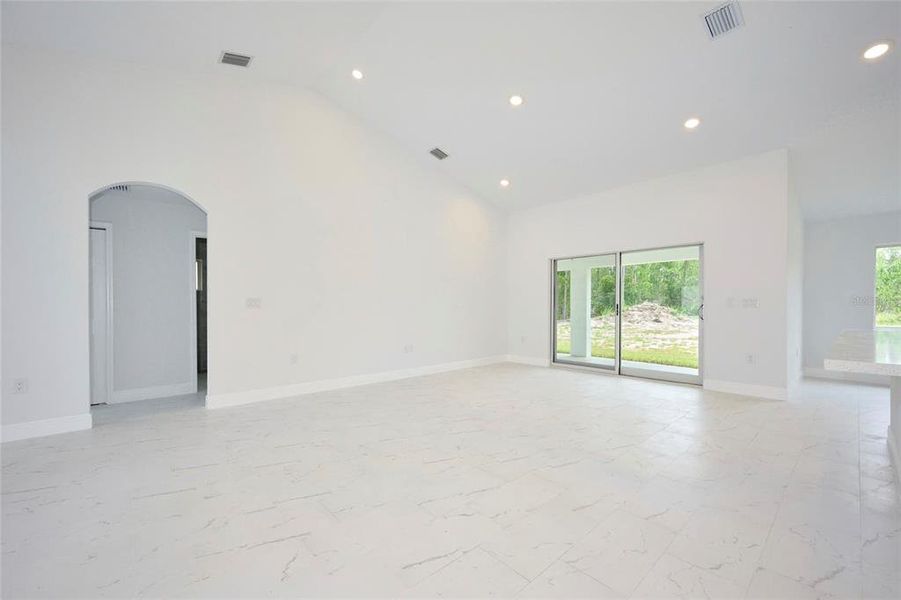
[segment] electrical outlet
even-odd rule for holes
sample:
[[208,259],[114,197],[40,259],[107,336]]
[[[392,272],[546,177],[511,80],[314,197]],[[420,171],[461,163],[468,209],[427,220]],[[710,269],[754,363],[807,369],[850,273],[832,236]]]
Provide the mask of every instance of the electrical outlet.
[[521,344],[525,344],[527,340],[527,337],[525,336],[521,336]]
[[742,298],[742,304],[743,308],[750,308],[755,309],[759,307],[759,299],[755,297]]
[[754,354],[750,354],[750,353],[745,355],[745,361],[747,364],[754,365],[757,363],[757,356]]
[[406,344],[403,349],[404,353],[412,353],[414,348],[415,347],[411,344]]
[[299,360],[299,355],[295,353],[291,353],[289,357],[289,364],[294,365],[298,364]]
[[13,380],[12,393],[17,394],[22,394],[27,393],[28,389],[28,380],[23,378]]
[[257,297],[248,297],[246,300],[245,305],[247,309],[262,309],[262,299]]

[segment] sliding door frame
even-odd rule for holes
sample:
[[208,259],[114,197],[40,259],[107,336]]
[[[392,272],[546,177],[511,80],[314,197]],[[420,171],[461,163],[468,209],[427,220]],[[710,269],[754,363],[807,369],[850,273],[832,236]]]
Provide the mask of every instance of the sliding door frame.
[[[556,257],[549,260],[550,279],[550,365],[610,374],[697,385],[703,385],[704,353],[704,309],[705,305],[704,242],[690,242],[672,245],[594,253],[585,255]],[[698,375],[685,375],[635,367],[627,367],[624,372],[622,364],[622,317],[624,292],[623,285],[623,255],[635,252],[697,247],[699,255],[698,363]],[[614,255],[615,271],[615,340],[614,365],[613,370],[606,366],[571,360],[557,360],[556,318],[557,296],[556,292],[557,270],[557,261],[604,256]]]
[[[624,367],[621,360],[617,360],[617,373],[621,375],[635,377],[698,385],[703,384],[703,355],[704,321],[703,313],[704,303],[704,248],[703,243],[697,243],[624,251],[620,253],[620,270],[617,274],[620,295],[617,300],[619,307],[624,305],[624,288],[620,283],[623,279],[624,269],[622,262],[622,255],[637,252],[698,247],[699,274],[698,345],[698,374],[694,375],[668,372],[652,368],[634,367],[630,366]],[[621,333],[622,318],[618,318],[617,322],[620,328],[616,343],[620,354],[623,341]]]
[[[617,342],[619,334],[619,294],[620,278],[618,274],[620,267],[620,252],[609,252],[604,253],[570,257],[555,258],[550,260],[551,280],[550,300],[551,304],[551,321],[550,325],[551,331],[551,354],[550,363],[575,368],[585,367],[591,370],[611,374],[619,374],[619,343]],[[599,364],[593,364],[587,361],[569,360],[558,360],[556,354],[557,341],[556,336],[556,288],[557,266],[558,261],[600,257],[611,256],[615,259],[613,265],[615,280],[614,301],[617,317],[614,322],[615,328],[614,353],[614,363],[612,367]],[[591,354],[591,332],[589,327],[588,353]]]

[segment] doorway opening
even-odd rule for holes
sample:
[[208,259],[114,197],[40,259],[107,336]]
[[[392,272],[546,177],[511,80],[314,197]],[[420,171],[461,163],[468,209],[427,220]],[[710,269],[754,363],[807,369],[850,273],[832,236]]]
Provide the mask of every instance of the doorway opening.
[[195,231],[194,244],[195,292],[194,323],[196,331],[195,346],[196,363],[198,386],[198,392],[206,392],[207,362],[207,238]]
[[207,216],[205,210],[181,193],[161,185],[142,183],[122,183],[104,187],[90,196],[90,377],[92,405],[110,405],[150,400],[171,402],[178,399],[187,405],[204,405],[207,386],[207,301],[208,285]]
[[107,403],[113,385],[112,354],[113,335],[112,318],[112,224],[92,221],[89,230],[90,277],[89,294],[90,319],[91,405]]
[[614,373],[680,382],[700,384],[702,379],[703,301],[703,245],[692,245],[644,250],[615,252],[591,256],[558,259],[553,261],[552,358],[555,363],[592,367]]

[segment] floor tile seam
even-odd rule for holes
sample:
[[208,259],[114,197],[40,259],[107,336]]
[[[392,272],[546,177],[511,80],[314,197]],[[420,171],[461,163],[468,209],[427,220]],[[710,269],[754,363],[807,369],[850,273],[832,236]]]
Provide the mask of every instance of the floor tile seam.
[[[788,483],[783,487],[780,501],[776,511],[775,511],[766,536],[762,542],[760,555],[757,560],[754,571],[745,588],[744,597],[747,598],[756,573],[761,570],[761,561],[763,560],[766,549],[779,515],[784,505],[785,499],[788,489]],[[801,458],[800,453],[796,458],[788,479],[789,483],[794,479],[794,475]]]
[[640,588],[641,584],[648,578],[662,558],[667,554],[672,546],[678,538],[681,532],[674,534],[672,538],[665,548],[650,567],[632,589],[628,595],[630,598],[634,596],[636,590]]

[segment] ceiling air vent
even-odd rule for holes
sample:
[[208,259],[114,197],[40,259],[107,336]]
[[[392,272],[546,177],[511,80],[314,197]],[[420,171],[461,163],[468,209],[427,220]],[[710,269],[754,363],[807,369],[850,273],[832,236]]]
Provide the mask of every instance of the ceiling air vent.
[[715,39],[743,25],[744,21],[740,7],[737,2],[729,2],[705,14],[704,18],[708,33],[711,40]]
[[448,156],[448,154],[439,148],[436,147],[430,150],[430,154],[440,160],[445,160]]
[[126,192],[129,190],[129,186],[126,184],[118,184],[108,187],[106,190],[107,192],[112,191],[117,191]]
[[220,63],[243,67],[247,67],[251,61],[253,57],[227,52],[223,52],[220,58]]

